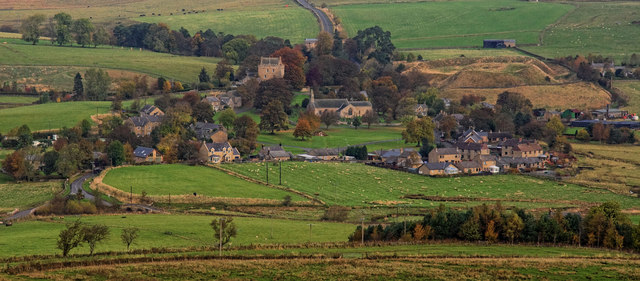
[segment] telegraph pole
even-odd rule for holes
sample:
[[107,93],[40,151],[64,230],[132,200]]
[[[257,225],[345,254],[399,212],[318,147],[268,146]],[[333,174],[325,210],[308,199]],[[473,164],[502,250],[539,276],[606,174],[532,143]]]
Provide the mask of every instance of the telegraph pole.
[[311,242],[312,234],[312,225],[314,225],[310,223],[309,226],[309,242]]
[[267,186],[269,183],[269,168],[268,163],[270,162],[266,162],[266,176]]
[[364,245],[364,215],[361,220],[361,244]]
[[130,186],[130,204],[132,204],[132,186]]
[[220,228],[219,245],[219,255],[222,256],[222,233],[223,223],[223,219],[221,216],[220,221],[219,229]]
[[279,169],[280,167],[279,172],[280,172],[279,179],[279,185],[282,185],[282,161],[279,161]]

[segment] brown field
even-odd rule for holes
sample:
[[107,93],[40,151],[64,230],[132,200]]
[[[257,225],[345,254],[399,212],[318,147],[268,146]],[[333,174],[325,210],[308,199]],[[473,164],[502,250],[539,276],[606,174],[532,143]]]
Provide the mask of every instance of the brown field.
[[473,257],[435,258],[410,257],[398,258],[373,256],[367,259],[353,259],[314,257],[287,259],[260,258],[252,260],[214,260],[144,263],[116,265],[91,266],[41,272],[27,273],[25,277],[61,280],[75,279],[140,280],[219,279],[302,280],[367,280],[374,278],[380,280],[483,280],[506,279],[583,280],[589,279],[604,280],[618,280],[627,279],[631,280],[640,278],[640,261],[636,259],[616,258],[510,258],[477,258]]
[[462,88],[454,89],[444,89],[441,96],[457,100],[466,94],[473,94],[486,97],[488,103],[495,103],[499,94],[505,91],[519,92],[529,99],[535,107],[542,107],[554,109],[573,108],[601,108],[610,102],[610,97],[607,92],[596,86],[590,83],[582,82],[577,83],[556,85],[519,86],[507,88],[475,89],[466,89]]

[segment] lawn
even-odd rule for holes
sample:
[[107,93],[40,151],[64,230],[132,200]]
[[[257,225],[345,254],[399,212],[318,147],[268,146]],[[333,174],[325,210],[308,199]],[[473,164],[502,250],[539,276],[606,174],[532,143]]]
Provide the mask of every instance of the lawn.
[[0,110],[0,132],[5,133],[15,127],[27,124],[32,131],[55,129],[65,127],[72,127],[76,125],[84,119],[90,120],[90,116],[99,113],[105,113],[109,111],[110,106],[110,102],[67,102],[63,103],[51,103],[21,107],[9,108]]
[[377,25],[391,32],[393,43],[399,48],[455,47],[462,46],[482,46],[482,39],[495,38],[516,39],[518,44],[537,44],[540,32],[548,25],[554,22],[574,6],[554,3],[529,3],[521,1],[503,0],[494,1],[453,1],[385,4],[360,4],[335,6],[331,7],[332,11],[341,18],[344,27],[350,36],[355,36],[358,31]]
[[[212,220],[217,218],[212,216],[166,215],[106,215],[104,216],[67,216],[61,220],[56,218],[51,220],[31,221],[14,224],[13,227],[0,227],[0,257],[5,257],[44,254],[55,254],[60,252],[56,248],[56,241],[59,231],[64,228],[64,223],[72,222],[78,219],[85,223],[92,224],[103,224],[109,226],[111,230],[110,236],[106,243],[99,245],[95,251],[126,251],[120,239],[121,229],[128,227],[139,227],[140,235],[133,247],[134,249],[165,248],[177,248],[197,246],[212,246],[216,244],[213,238],[214,233],[209,225]],[[309,242],[335,242],[346,241],[349,234],[353,232],[355,226],[350,224],[318,222],[313,222],[311,237],[309,231],[309,222],[303,221],[257,218],[237,217],[233,219],[237,227],[237,237],[231,240],[232,245],[267,244],[293,244]],[[72,251],[72,253],[88,253],[88,246]]]
[[[464,207],[485,202],[489,204],[501,199],[504,205],[513,205],[529,208],[538,208],[546,206],[587,206],[608,201],[618,201],[624,209],[638,207],[637,199],[603,190],[516,175],[503,175],[445,178],[434,178],[386,169],[372,167],[361,164],[285,162],[283,168],[283,184],[288,187],[315,196],[331,205],[362,206],[390,205],[431,206],[437,206],[441,201],[403,199],[404,195],[419,194],[453,200],[459,199],[449,206]],[[260,180],[264,178],[265,164],[258,163],[254,164],[230,164],[223,167]],[[273,173],[277,172],[275,167],[270,167]]]
[[3,174],[0,174],[0,195],[0,217],[4,217],[4,213],[18,209],[22,210],[30,207],[34,207],[52,198],[55,193],[62,190],[62,185],[60,181],[42,182],[32,182],[14,183],[11,178]]
[[162,16],[141,17],[137,16],[131,20],[153,23],[166,23],[174,29],[185,28],[193,33],[210,28],[217,32],[222,32],[235,35],[247,34],[254,35],[258,38],[273,36],[288,39],[293,43],[303,43],[305,38],[315,38],[319,30],[319,26],[312,13],[304,9],[291,0],[281,0],[279,1],[252,1],[243,6],[226,8],[222,11],[217,11],[212,9],[202,13],[190,14],[175,13],[171,15],[165,12]]
[[[179,56],[135,49],[101,46],[97,48],[63,47],[53,46],[46,42],[33,46],[17,41],[7,44],[0,45],[0,66],[11,67],[34,66],[96,67],[109,69],[122,70],[145,74],[156,77],[163,76],[168,78],[180,80],[186,83],[194,82],[202,67],[208,68],[210,72],[214,70],[219,59],[207,57],[193,57]],[[31,78],[36,74],[25,75],[24,79]],[[3,72],[11,70],[6,68]]]
[[623,59],[627,59],[633,53],[640,53],[640,45],[637,44],[637,40],[640,36],[640,26],[630,23],[638,20],[638,11],[640,11],[640,3],[636,1],[617,2],[572,2],[577,8],[544,33],[543,46],[537,47],[524,47],[528,51],[548,57],[557,57],[594,54],[598,54],[614,58],[617,66]]
[[269,144],[280,144],[287,146],[306,148],[335,148],[361,144],[371,142],[397,140],[401,138],[401,132],[404,128],[398,127],[373,126],[367,130],[366,125],[357,129],[351,128],[344,126],[334,126],[327,130],[321,125],[321,129],[328,135],[321,137],[317,136],[309,140],[302,141],[293,137],[293,129],[279,132],[273,135],[263,132],[258,137],[258,142]]
[[270,199],[281,200],[288,195],[295,201],[304,201],[305,199],[296,194],[246,181],[209,167],[174,164],[172,165],[133,166],[114,169],[109,171],[102,182],[129,193],[132,186],[133,192],[139,194],[145,191],[150,195],[182,195],[195,194],[214,197],[245,198]]
[[14,150],[8,149],[0,149],[0,160],[4,160],[8,155],[14,152]]
[[614,84],[615,87],[621,89],[629,98],[629,104],[622,108],[629,111],[629,113],[635,113],[636,115],[640,114],[640,81],[615,81]]

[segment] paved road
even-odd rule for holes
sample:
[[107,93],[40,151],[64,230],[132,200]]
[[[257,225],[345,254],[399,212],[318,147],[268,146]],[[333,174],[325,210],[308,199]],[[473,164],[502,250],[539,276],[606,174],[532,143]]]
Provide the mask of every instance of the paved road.
[[309,10],[315,15],[318,20],[320,24],[321,30],[333,34],[334,30],[333,24],[328,17],[322,10],[318,9],[313,6],[306,0],[296,0],[300,6],[301,5],[304,8]]

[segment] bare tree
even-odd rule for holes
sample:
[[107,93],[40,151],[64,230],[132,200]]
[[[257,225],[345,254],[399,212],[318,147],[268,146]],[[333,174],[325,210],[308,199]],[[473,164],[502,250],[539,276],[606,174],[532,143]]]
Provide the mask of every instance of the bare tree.
[[324,111],[323,111],[320,117],[322,123],[326,125],[326,129],[330,129],[329,128],[330,125],[334,125],[338,122],[340,118],[339,114],[335,111],[326,110]]
[[121,236],[122,241],[126,246],[128,251],[130,250],[130,246],[137,238],[139,234],[139,229],[136,227],[131,227],[123,229]]

